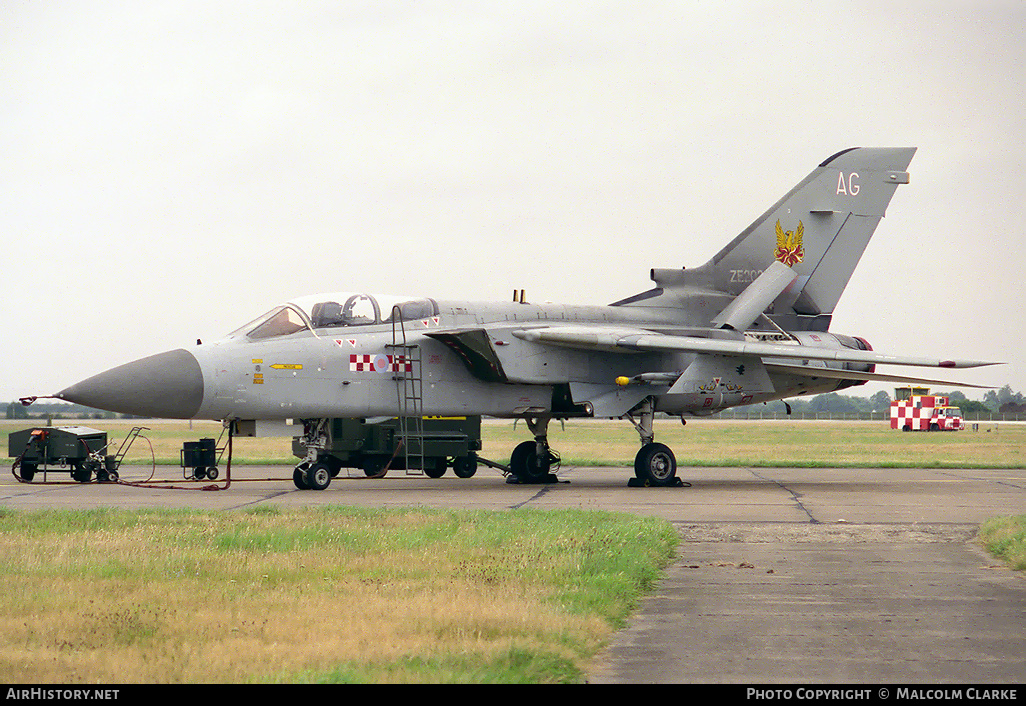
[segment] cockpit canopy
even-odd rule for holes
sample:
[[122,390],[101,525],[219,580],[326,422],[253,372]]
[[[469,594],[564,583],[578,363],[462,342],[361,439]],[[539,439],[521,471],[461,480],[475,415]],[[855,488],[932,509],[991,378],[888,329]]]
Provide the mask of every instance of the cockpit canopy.
[[323,330],[354,326],[364,326],[422,319],[438,315],[438,304],[432,299],[373,295],[362,293],[333,293],[302,297],[273,309],[229,334],[229,338],[244,337],[250,340],[259,340],[294,334],[305,330],[317,335]]

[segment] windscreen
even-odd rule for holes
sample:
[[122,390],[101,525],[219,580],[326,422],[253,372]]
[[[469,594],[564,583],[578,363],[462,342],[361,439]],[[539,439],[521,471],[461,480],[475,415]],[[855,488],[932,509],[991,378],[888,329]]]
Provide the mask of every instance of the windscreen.
[[271,312],[269,317],[246,334],[251,340],[258,340],[281,336],[289,335],[309,328],[303,316],[296,310],[290,306],[283,306]]

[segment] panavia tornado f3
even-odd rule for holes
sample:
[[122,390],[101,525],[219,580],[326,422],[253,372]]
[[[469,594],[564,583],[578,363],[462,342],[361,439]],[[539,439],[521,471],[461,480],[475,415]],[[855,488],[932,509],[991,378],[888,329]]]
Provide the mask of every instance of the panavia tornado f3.
[[608,305],[584,306],[527,303],[516,296],[503,304],[339,292],[304,297],[282,304],[218,341],[154,355],[112,369],[68,387],[55,397],[104,410],[154,417],[303,423],[308,456],[296,469],[296,485],[322,490],[331,479],[319,456],[329,420],[466,415],[524,419],[534,438],[513,449],[508,470],[522,482],[545,480],[556,457],[547,442],[547,427],[554,418],[621,418],[633,423],[642,443],[635,460],[635,476],[649,486],[678,484],[674,451],[654,439],[653,415],[707,415],[731,407],[838,390],[870,381],[920,380],[875,372],[878,364],[968,369],[990,362],[892,356],[877,352],[862,338],[828,332],[831,314],[898,186],[909,182],[908,167],[916,148],[853,148],[831,156],[705,264],[694,269],[651,269],[654,288]]

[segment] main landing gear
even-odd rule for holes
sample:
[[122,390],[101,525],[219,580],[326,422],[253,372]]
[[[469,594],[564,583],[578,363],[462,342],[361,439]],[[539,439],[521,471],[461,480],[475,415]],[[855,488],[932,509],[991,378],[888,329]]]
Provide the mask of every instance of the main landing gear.
[[635,427],[639,434],[642,446],[635,458],[635,477],[629,485],[639,485],[665,487],[683,485],[676,475],[677,467],[676,459],[672,450],[664,444],[654,442],[653,422],[654,418],[654,406],[651,398],[646,398],[634,411],[638,414],[638,419],[628,412],[627,418]]
[[[668,446],[654,441],[653,423],[654,419],[654,403],[649,397],[625,416],[638,431],[642,446],[636,455],[634,464],[635,476],[628,483],[633,486],[680,487],[684,485],[677,476],[677,463],[674,453]],[[529,428],[535,437],[534,441],[525,441],[515,447],[512,453],[509,466],[511,474],[507,482],[514,483],[545,483],[558,482],[551,470],[558,466],[560,458],[548,445],[547,430],[551,416],[539,416],[526,419]]]
[[547,439],[547,429],[551,416],[539,416],[525,420],[536,440],[522,442],[512,452],[509,466],[511,473],[508,483],[548,483],[557,482],[556,476],[551,472],[554,466],[558,467],[560,460],[558,455],[549,447]]

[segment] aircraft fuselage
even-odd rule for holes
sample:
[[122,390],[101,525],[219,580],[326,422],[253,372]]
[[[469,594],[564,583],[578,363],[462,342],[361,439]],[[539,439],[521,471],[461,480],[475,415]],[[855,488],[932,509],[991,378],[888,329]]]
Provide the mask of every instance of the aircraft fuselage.
[[[155,356],[107,371],[62,392],[60,396],[96,407],[167,418],[237,419],[292,419],[394,416],[403,412],[400,387],[409,375],[420,378],[422,415],[470,414],[491,416],[620,417],[647,396],[654,395],[656,412],[707,414],[738,404],[751,404],[798,394],[836,389],[845,383],[833,379],[814,382],[784,374],[769,375],[760,357],[699,358],[695,353],[608,350],[553,346],[523,339],[523,332],[555,327],[592,333],[634,331],[691,332],[693,323],[681,319],[681,309],[629,306],[584,306],[520,303],[478,303],[421,299],[396,301],[417,303],[419,316],[393,321],[384,296],[337,294],[316,296],[277,309],[283,327],[275,331],[273,311],[225,339]],[[315,310],[328,302],[342,306],[355,295],[368,304],[365,317],[353,325],[337,322],[320,325]],[[617,386],[616,380],[663,373],[667,379]],[[673,385],[676,377],[691,369],[691,383]],[[820,333],[822,340],[838,345],[832,334]]]

